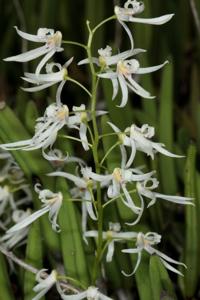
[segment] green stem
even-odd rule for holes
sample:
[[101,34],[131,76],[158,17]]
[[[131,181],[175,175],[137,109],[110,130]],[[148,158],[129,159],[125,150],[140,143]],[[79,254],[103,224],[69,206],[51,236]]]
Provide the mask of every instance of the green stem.
[[[87,22],[88,29],[89,31],[89,35],[87,47],[87,52],[89,60],[89,64],[92,76],[92,88],[91,107],[92,121],[94,136],[94,141],[92,151],[93,151],[93,155],[95,166],[95,170],[98,175],[100,172],[100,168],[98,152],[99,136],[99,135],[96,118],[96,107],[97,95],[98,81],[93,63],[92,58],[91,48],[93,36],[93,32],[91,31],[89,26],[89,22]],[[95,259],[92,277],[92,284],[95,285],[98,273],[98,267],[101,255],[103,239],[102,237],[103,233],[103,210],[101,200],[101,190],[100,183],[97,183],[97,198],[98,222],[98,231],[97,250],[97,254]]]
[[[66,135],[59,135],[60,137],[68,139],[82,143],[82,140],[81,139]],[[89,142],[88,144],[92,149],[92,146]]]
[[92,97],[92,94],[86,89],[88,88],[86,88],[80,83],[74,79],[73,79],[69,77],[68,76],[67,80],[72,82],[76,84],[80,87],[91,97]]
[[[124,193],[122,193],[117,196],[108,201],[104,204],[103,204],[102,208],[103,207],[104,210],[106,206],[107,206],[118,199],[124,196]],[[130,191],[129,190],[129,194],[136,193],[136,191],[138,190],[134,189]]]
[[108,22],[112,20],[115,20],[116,19],[116,15],[114,15],[106,19],[101,22],[95,27],[94,28],[92,31],[93,35],[96,31],[97,30],[103,25]]
[[117,136],[119,134],[115,132],[111,133],[110,133],[99,135],[99,137],[100,139],[106,137],[115,136],[113,135]]
[[107,157],[113,150],[115,148],[122,143],[119,142],[117,142],[110,148],[109,149],[104,156],[100,163],[101,166]]
[[68,44],[78,46],[84,48],[86,50],[87,50],[87,46],[83,44],[73,41],[67,41],[63,40],[62,43],[64,44]]
[[[94,141],[92,149],[93,153],[93,157],[95,166],[95,170],[97,174],[100,174],[100,167],[98,151],[99,139],[99,135],[96,118],[97,91],[99,82],[99,79],[96,74],[92,58],[92,53],[91,49],[92,45],[93,37],[95,33],[101,26],[110,21],[116,19],[115,15],[104,20],[98,24],[95,28],[91,30],[89,21],[86,22],[88,28],[89,34],[87,46],[87,53],[89,61],[89,65],[92,76],[92,88],[91,105],[92,123],[94,135]],[[96,204],[97,202],[98,218],[98,232],[97,249],[97,253],[95,259],[92,277],[92,283],[94,286],[98,275],[99,266],[101,259],[102,255],[103,239],[103,209],[101,197],[101,188],[100,183],[97,183],[97,199]]]

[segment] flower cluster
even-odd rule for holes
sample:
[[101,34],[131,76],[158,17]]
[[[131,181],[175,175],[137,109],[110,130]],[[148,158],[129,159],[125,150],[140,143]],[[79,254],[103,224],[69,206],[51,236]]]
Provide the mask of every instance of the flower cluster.
[[[158,199],[184,205],[188,204],[192,205],[192,199],[180,196],[165,195],[157,191],[159,184],[155,171],[144,172],[142,166],[136,166],[135,159],[137,152],[141,152],[153,159],[157,153],[170,157],[182,157],[165,149],[165,145],[153,140],[155,129],[147,124],[140,126],[133,124],[123,130],[111,122],[107,122],[112,131],[111,135],[116,136],[121,158],[117,165],[111,170],[104,165],[105,158],[112,152],[112,147],[102,158],[98,148],[100,136],[98,124],[96,119],[107,113],[106,111],[96,111],[96,102],[98,82],[102,79],[110,79],[113,87],[113,101],[118,94],[120,88],[122,97],[119,107],[123,107],[128,103],[129,90],[144,98],[155,98],[138,83],[138,75],[147,74],[157,71],[166,65],[168,60],[159,65],[144,68],[134,56],[147,50],[134,48],[134,40],[126,22],[160,25],[166,23],[172,18],[173,14],[165,15],[157,18],[149,19],[138,18],[134,16],[144,11],[144,4],[136,0],[127,0],[123,7],[116,6],[114,10],[116,18],[126,31],[130,39],[131,49],[114,55],[113,50],[109,45],[98,50],[98,57],[92,56],[90,43],[86,46],[88,57],[80,61],[77,65],[89,64],[93,78],[93,85],[91,94],[81,83],[70,77],[69,66],[75,58],[70,58],[63,66],[58,63],[48,62],[56,52],[63,51],[62,44],[62,35],[60,31],[56,32],[52,29],[40,28],[35,36],[21,31],[15,26],[17,32],[22,38],[35,42],[45,43],[45,45],[25,53],[7,58],[6,61],[27,62],[44,55],[34,73],[25,73],[22,79],[33,86],[23,89],[24,91],[33,92],[45,89],[53,85],[58,84],[55,101],[46,108],[44,115],[36,120],[35,132],[32,138],[27,140],[1,144],[0,148],[4,150],[20,150],[29,151],[41,149],[44,159],[50,161],[55,170],[47,175],[64,178],[69,182],[72,201],[81,202],[82,227],[82,236],[87,245],[88,239],[93,238],[99,244],[95,257],[97,266],[107,248],[106,262],[112,262],[116,243],[135,242],[135,248],[123,249],[123,253],[138,254],[136,265],[131,274],[122,273],[127,276],[134,274],[140,263],[143,250],[152,255],[157,255],[165,267],[175,273],[183,274],[170,264],[184,265],[169,257],[155,248],[161,242],[161,235],[154,232],[145,233],[132,231],[132,227],[127,231],[123,231],[120,222],[114,223],[110,220],[107,231],[103,231],[102,226],[103,221],[102,216],[107,206],[116,201],[121,201],[123,205],[129,209],[133,217],[132,222],[126,222],[126,226],[138,224],[143,215],[145,208],[144,198],[148,198],[150,201],[147,207],[154,205]],[[42,208],[32,213],[28,210],[13,220],[15,224],[9,229],[1,240],[2,242],[9,241],[9,248],[26,236],[28,225],[48,212],[53,231],[59,232],[60,228],[57,222],[58,215],[62,204],[65,200],[61,192],[53,192],[48,189],[41,189],[40,185],[36,184],[35,189],[42,204]],[[111,299],[100,292],[97,287],[89,286],[86,290],[78,292],[72,295],[63,289],[59,281],[59,276],[55,270],[47,277],[41,276],[43,269],[35,276],[38,283],[33,289],[37,294],[34,299],[39,299],[55,284],[62,299],[70,299],[107,300]],[[90,165],[81,158],[63,154],[61,150],[52,148],[56,142],[59,131],[64,128],[70,131],[74,130],[78,132],[78,138],[72,135],[67,135],[62,137],[79,142],[84,151],[91,151],[93,158],[93,163]],[[87,105],[73,106],[71,111],[61,100],[61,92],[66,81],[75,83],[87,93],[92,103]],[[2,184],[0,196],[0,216],[8,204],[16,214],[17,206],[7,187]],[[3,169],[0,175],[0,183],[8,179],[22,185],[23,177],[18,176],[13,179],[10,172],[13,163],[9,162]],[[62,167],[69,162],[76,163],[76,168],[66,172]],[[92,41],[96,29],[89,30],[89,41]],[[10,160],[11,155],[4,151],[1,157]],[[45,73],[41,73],[43,67],[47,68]]]

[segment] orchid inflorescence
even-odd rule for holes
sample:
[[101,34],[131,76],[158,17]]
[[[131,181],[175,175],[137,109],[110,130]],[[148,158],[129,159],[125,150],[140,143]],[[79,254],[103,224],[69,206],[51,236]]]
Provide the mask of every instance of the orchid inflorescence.
[[[2,154],[2,159],[9,159],[0,175],[0,215],[2,215],[8,204],[15,215],[13,219],[14,225],[7,230],[8,223],[4,225],[7,231],[0,241],[8,244],[9,249],[27,236],[29,225],[37,219],[47,213],[53,230],[57,232],[61,230],[57,220],[64,198],[60,191],[54,192],[37,184],[34,187],[42,204],[42,208],[32,213],[28,210],[19,214],[18,205],[8,187],[3,184],[4,180],[11,180],[9,172],[13,167],[12,156],[6,151],[17,150],[30,151],[41,148],[44,159],[49,160],[56,170],[46,175],[60,177],[67,180],[71,186],[70,193],[72,199],[80,199],[82,210],[82,234],[87,245],[91,237],[97,242],[102,241],[101,252],[95,254],[100,258],[107,247],[106,262],[111,262],[115,251],[115,243],[135,242],[135,247],[122,249],[122,253],[138,254],[136,265],[131,275],[122,271],[125,276],[133,275],[139,266],[142,256],[142,251],[157,255],[165,267],[173,272],[183,274],[170,264],[185,265],[180,263],[154,248],[161,240],[161,235],[154,232],[137,232],[130,230],[124,232],[120,223],[109,221],[107,231],[103,231],[100,225],[103,209],[119,199],[130,211],[132,215],[132,221],[126,222],[129,227],[138,224],[145,209],[145,198],[149,199],[148,207],[156,203],[157,199],[162,199],[167,201],[184,205],[188,204],[192,205],[192,199],[180,196],[165,195],[156,191],[159,185],[155,171],[144,172],[142,167],[134,166],[135,158],[137,151],[141,152],[153,159],[157,153],[171,157],[181,157],[165,149],[165,145],[152,140],[155,133],[155,128],[145,123],[140,127],[133,123],[127,128],[121,129],[112,122],[107,122],[118,141],[117,145],[121,154],[121,160],[111,173],[104,165],[99,163],[98,152],[99,127],[96,118],[107,114],[105,110],[96,111],[96,90],[90,93],[84,86],[70,77],[69,66],[76,58],[70,58],[63,66],[58,63],[48,63],[55,53],[62,51],[62,32],[40,27],[36,35],[25,33],[15,27],[18,34],[24,39],[38,43],[45,43],[43,46],[18,55],[6,58],[5,61],[27,62],[44,55],[37,67],[35,73],[25,73],[22,79],[33,86],[22,89],[28,92],[40,91],[58,83],[55,101],[46,108],[44,115],[36,120],[35,133],[31,139],[1,144]],[[134,17],[144,10],[144,5],[141,1],[133,0],[127,0],[123,7],[115,6],[115,18],[122,25],[129,37],[131,49],[114,55],[113,50],[109,45],[98,50],[98,57],[91,56],[91,51],[87,51],[88,57],[81,60],[77,65],[89,64],[96,82],[102,79],[111,79],[113,90],[112,101],[119,93],[120,87],[122,97],[119,107],[123,107],[127,104],[129,90],[144,98],[155,98],[138,83],[138,75],[154,72],[164,67],[169,62],[166,61],[157,66],[143,68],[135,57],[146,50],[134,48],[134,42],[132,34],[125,22],[142,23],[156,25],[164,24],[172,18],[173,14],[165,15],[157,18],[149,19]],[[34,288],[36,295],[33,300],[39,299],[55,284],[62,299],[111,299],[100,292],[97,287],[92,285],[85,290],[72,295],[65,291],[59,283],[59,276],[55,270],[46,278],[41,277],[43,269],[35,276],[38,283]],[[73,140],[80,143],[84,151],[92,151],[94,159],[95,171],[81,158],[63,154],[61,150],[53,148],[60,130],[65,127],[71,130],[77,130],[80,137]],[[71,113],[68,106],[61,101],[61,92],[66,81],[75,83],[86,91],[91,101],[91,109],[87,105],[73,106]],[[62,166],[70,162],[77,164],[75,173],[62,170]],[[19,186],[25,190],[22,177],[16,179]],[[96,30],[89,29],[90,42]],[[53,165],[55,161],[62,163],[59,168]],[[85,48],[90,50],[92,45],[88,44]],[[72,140],[74,136],[65,136]],[[134,187],[134,191],[130,190],[130,186]],[[41,73],[45,66],[46,72]],[[135,195],[139,201],[135,201]]]

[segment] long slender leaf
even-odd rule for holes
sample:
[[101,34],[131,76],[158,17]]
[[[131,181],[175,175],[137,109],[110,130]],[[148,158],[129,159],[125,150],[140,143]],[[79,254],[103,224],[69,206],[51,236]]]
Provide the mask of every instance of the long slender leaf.
[[64,198],[63,201],[62,207],[59,214],[59,222],[61,230],[60,235],[61,246],[66,274],[71,277],[78,280],[83,284],[89,287],[90,281],[87,260],[84,251],[83,243],[83,239],[80,226],[80,216],[73,202],[69,201],[70,196],[67,184],[65,180],[60,177],[57,182],[57,189],[62,192]]
[[[185,294],[188,298],[194,296],[195,291],[197,287],[198,273],[199,275],[198,266],[198,258],[199,248],[198,241],[199,243],[198,233],[199,229],[197,219],[197,212],[195,208],[196,207],[188,206],[186,208],[186,229],[185,248],[185,252],[184,259],[187,266],[187,270],[185,272],[184,282],[185,284]],[[195,145],[190,145],[188,152],[185,173],[185,196],[190,197],[194,199],[194,203],[197,201],[196,196],[196,180],[195,167],[196,149]]]
[[[40,270],[45,267],[43,265],[42,252],[43,244],[41,234],[40,226],[40,222],[39,221],[35,221],[31,226],[30,230],[29,231],[26,249],[26,263],[30,264],[31,265]],[[28,300],[32,300],[32,298],[36,295],[34,291],[33,292],[33,288],[36,284],[35,277],[35,275],[28,271],[25,271],[24,276],[24,299]]]
[[[173,65],[172,63],[164,68],[162,80],[162,84],[160,100],[159,123],[159,142],[164,143],[169,150],[173,152]],[[170,194],[175,194],[177,191],[177,182],[175,164],[174,159],[161,155],[159,160],[160,164],[161,181],[163,188],[164,192]],[[165,177],[167,173],[167,178]]]
[[152,290],[153,294],[153,299],[173,300],[177,299],[175,294],[174,291],[173,285],[165,268],[158,257],[156,256],[151,256],[150,261],[149,273],[150,277]]
[[13,290],[10,283],[9,276],[7,270],[7,268],[4,256],[0,253],[0,287],[0,294],[2,299],[7,300],[14,300]]

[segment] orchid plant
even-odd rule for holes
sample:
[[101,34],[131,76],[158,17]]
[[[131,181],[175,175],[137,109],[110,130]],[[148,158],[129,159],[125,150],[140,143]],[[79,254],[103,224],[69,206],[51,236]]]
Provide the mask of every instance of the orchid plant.
[[[133,92],[141,97],[150,99],[155,98],[138,83],[139,76],[157,71],[165,67],[169,63],[167,60],[157,66],[145,67],[140,66],[139,58],[135,58],[138,54],[142,55],[146,50],[134,48],[134,38],[126,22],[160,25],[164,24],[172,18],[173,14],[166,15],[151,19],[138,18],[134,16],[144,11],[144,5],[141,1],[133,0],[127,0],[123,7],[115,6],[114,15],[92,28],[87,20],[88,36],[88,41],[86,45],[74,42],[62,40],[62,32],[46,28],[39,28],[36,35],[24,32],[15,27],[17,33],[21,38],[44,45],[33,50],[7,58],[4,61],[27,62],[43,56],[34,73],[26,72],[22,79],[31,86],[22,88],[25,92],[36,92],[58,84],[55,101],[46,108],[43,116],[36,119],[35,132],[32,138],[20,141],[12,141],[0,145],[2,159],[10,159],[13,150],[32,151],[39,149],[44,160],[52,164],[54,171],[44,175],[55,178],[61,178],[66,181],[70,187],[68,200],[56,186],[50,189],[37,183],[34,188],[42,205],[40,209],[33,212],[29,210],[25,211],[17,218],[13,218],[8,224],[4,224],[5,235],[1,237],[0,242],[10,249],[15,245],[27,237],[30,225],[47,213],[53,230],[59,235],[63,229],[62,222],[59,216],[65,201],[71,201],[78,207],[81,202],[80,210],[82,238],[86,249],[91,246],[91,239],[94,243],[93,264],[90,285],[86,286],[81,282],[77,287],[83,287],[75,292],[64,289],[61,283],[65,276],[58,275],[59,271],[53,270],[50,275],[42,277],[43,269],[36,275],[37,284],[33,289],[36,294],[33,300],[37,300],[44,296],[54,285],[62,299],[70,299],[107,300],[112,299],[105,295],[106,291],[100,292],[99,280],[103,277],[103,264],[110,263],[116,254],[114,246],[118,243],[123,245],[121,256],[125,253],[137,255],[137,260],[132,274],[127,274],[121,270],[125,277],[133,275],[139,267],[142,257],[142,252],[146,251],[150,255],[155,255],[159,257],[163,265],[169,270],[182,275],[181,271],[170,264],[183,265],[155,248],[161,239],[161,235],[154,232],[143,233],[136,230],[145,210],[144,198],[151,199],[147,207],[155,205],[158,198],[169,202],[184,205],[193,205],[192,198],[180,196],[166,195],[155,191],[159,186],[155,170],[143,171],[143,166],[136,165],[135,160],[137,152],[141,152],[153,160],[157,153],[174,158],[183,157],[167,150],[164,144],[152,140],[155,133],[155,128],[147,124],[137,125],[132,123],[128,128],[122,129],[110,121],[106,124],[118,142],[106,152],[102,154],[101,140],[106,137],[99,124],[99,119],[106,115],[108,111],[99,109],[98,100],[98,89],[102,80],[110,79],[113,90],[112,101],[121,92],[121,101],[118,109],[126,106],[129,98],[129,92]],[[95,34],[103,25],[111,20],[115,20],[120,23],[128,35],[130,42],[130,49],[113,55],[114,50],[109,46],[99,49],[97,54],[92,55],[92,47]],[[70,58],[63,66],[56,62],[48,62],[56,52],[64,51],[64,44],[75,44],[86,50],[87,58],[83,53],[83,59],[76,64],[80,66],[88,64],[91,76],[91,90],[70,76],[70,65],[76,61],[75,57]],[[12,214],[16,214],[19,205],[7,185],[1,184],[9,177],[9,173],[13,165],[8,163],[0,174],[0,214],[1,216],[9,205]],[[79,106],[73,106],[71,112],[68,105],[61,100],[61,93],[66,82],[75,84],[87,94],[89,100]],[[109,221],[104,230],[105,221],[104,216],[108,208],[119,200],[132,213],[132,222],[119,220],[119,222]],[[56,142],[58,137],[79,143],[82,153],[87,152],[87,162],[84,157],[72,156],[66,147],[64,154],[60,149],[52,148]],[[111,172],[104,162],[117,146],[121,157]],[[17,181],[19,188],[25,189],[21,176]],[[129,242],[136,244],[135,248],[126,248]],[[79,278],[70,278],[76,287]],[[76,168],[68,168],[69,161],[74,164]],[[67,129],[68,135],[63,134]],[[79,136],[73,135],[74,131]],[[104,260],[106,250],[106,259]]]

